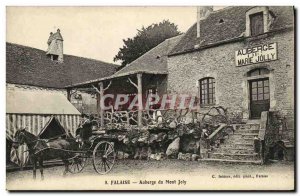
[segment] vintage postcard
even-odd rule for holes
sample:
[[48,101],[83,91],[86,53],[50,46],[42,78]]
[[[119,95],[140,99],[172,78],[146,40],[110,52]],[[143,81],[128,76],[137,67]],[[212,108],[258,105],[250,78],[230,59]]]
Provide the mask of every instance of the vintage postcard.
[[264,191],[295,191],[295,29],[295,11],[293,6],[259,6],[133,7],[22,7],[7,6],[6,12],[6,189],[10,191],[27,190],[88,190],[111,191],[125,190],[162,191],[241,190]]

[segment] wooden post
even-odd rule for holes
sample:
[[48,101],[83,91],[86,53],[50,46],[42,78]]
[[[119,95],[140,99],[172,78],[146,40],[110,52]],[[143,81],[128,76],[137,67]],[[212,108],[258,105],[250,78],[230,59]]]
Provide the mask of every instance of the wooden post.
[[138,95],[138,126],[141,127],[142,125],[142,110],[143,106],[142,99],[142,74],[137,74],[137,79]]
[[97,113],[100,114],[100,94],[98,93],[96,94],[97,106]]
[[99,93],[100,91],[99,98],[99,107],[98,105],[100,116],[100,124],[102,128],[104,125],[104,112],[101,106],[101,104],[104,104],[104,100],[102,100],[104,95],[104,89],[103,82],[99,82]]
[[200,81],[197,81],[197,97],[196,95],[197,102],[198,108],[197,106],[199,113],[200,111],[201,97],[200,95],[201,93]]
[[71,100],[71,89],[67,89],[67,98],[70,102]]
[[127,124],[128,126],[130,124],[130,120],[129,117],[130,119],[129,112],[128,111],[124,111],[126,112],[126,116]]

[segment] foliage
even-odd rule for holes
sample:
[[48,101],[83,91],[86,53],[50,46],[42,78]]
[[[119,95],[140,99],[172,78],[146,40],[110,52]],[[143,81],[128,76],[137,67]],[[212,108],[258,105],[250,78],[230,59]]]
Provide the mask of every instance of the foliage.
[[114,61],[122,60],[122,67],[132,62],[142,55],[162,42],[166,39],[179,35],[180,33],[178,30],[177,25],[168,21],[169,20],[164,20],[164,21],[157,24],[153,24],[147,27],[142,27],[142,29],[141,30],[137,30],[138,32],[134,38],[131,38],[123,39],[124,45],[119,51],[117,55],[114,57]]
[[242,112],[231,112],[229,115],[229,123],[232,124],[242,124],[243,121]]

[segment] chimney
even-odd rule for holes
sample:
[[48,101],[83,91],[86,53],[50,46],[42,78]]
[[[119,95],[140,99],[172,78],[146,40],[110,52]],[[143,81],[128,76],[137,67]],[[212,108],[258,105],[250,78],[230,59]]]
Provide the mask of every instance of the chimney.
[[213,10],[213,6],[201,6],[197,7],[197,38],[200,38],[200,21],[206,18]]
[[60,29],[57,29],[57,32],[55,33],[50,32],[50,35],[47,42],[48,46],[46,53],[51,59],[51,60],[59,62],[63,62],[63,40],[62,36],[60,32]]

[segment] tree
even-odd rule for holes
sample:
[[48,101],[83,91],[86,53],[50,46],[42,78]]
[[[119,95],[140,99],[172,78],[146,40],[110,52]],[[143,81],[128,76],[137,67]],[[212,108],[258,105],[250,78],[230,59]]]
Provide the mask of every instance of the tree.
[[118,54],[114,57],[114,61],[122,60],[122,67],[132,62],[142,55],[162,42],[166,39],[176,36],[180,34],[177,27],[178,26],[173,23],[169,22],[169,20],[162,20],[164,21],[157,24],[153,24],[145,28],[143,26],[141,30],[136,30],[138,31],[135,37],[131,38],[123,39],[124,45],[121,49],[120,47]]

